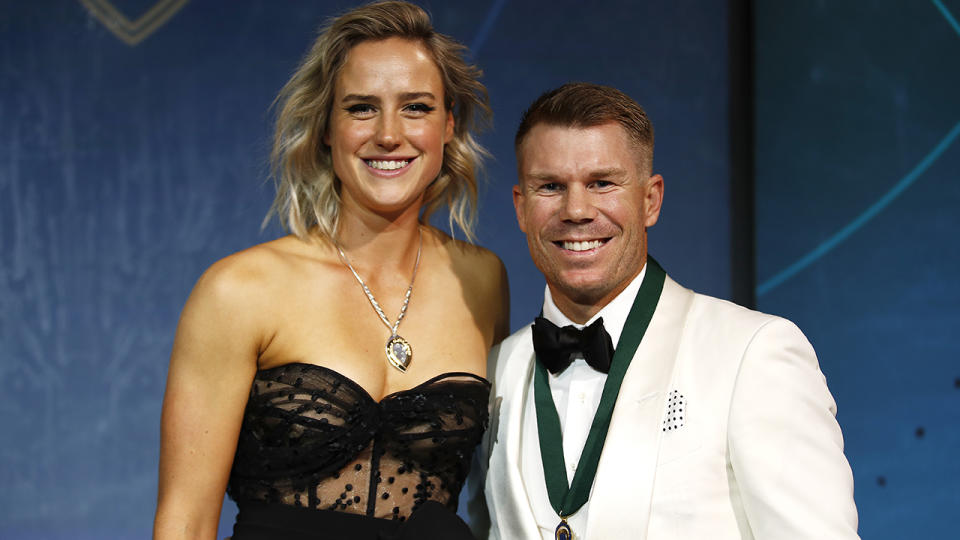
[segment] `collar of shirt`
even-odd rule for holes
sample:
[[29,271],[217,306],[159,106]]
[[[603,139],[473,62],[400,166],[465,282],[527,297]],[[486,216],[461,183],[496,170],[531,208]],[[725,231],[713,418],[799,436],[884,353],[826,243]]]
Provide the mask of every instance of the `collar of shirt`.
[[552,323],[559,327],[572,325],[579,329],[591,324],[602,316],[604,320],[603,325],[610,336],[615,349],[618,344],[621,333],[646,272],[646,263],[640,272],[625,289],[584,324],[575,323],[562,313],[553,301],[549,286],[545,287],[543,310],[543,317]]

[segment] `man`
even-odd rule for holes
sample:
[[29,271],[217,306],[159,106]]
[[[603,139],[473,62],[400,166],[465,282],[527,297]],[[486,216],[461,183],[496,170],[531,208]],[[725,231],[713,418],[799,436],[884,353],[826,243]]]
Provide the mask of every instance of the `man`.
[[842,436],[835,418],[835,405],[810,344],[791,322],[688,291],[670,279],[647,253],[646,228],[656,224],[663,200],[664,179],[652,173],[653,133],[642,107],[614,88],[578,83],[566,85],[539,98],[524,115],[515,140],[520,182],[512,189],[518,222],[527,237],[530,254],[547,281],[542,316],[503,342],[491,355],[493,387],[486,496],[491,519],[491,538],[604,540],[611,539],[858,538],[851,471],[842,451]]

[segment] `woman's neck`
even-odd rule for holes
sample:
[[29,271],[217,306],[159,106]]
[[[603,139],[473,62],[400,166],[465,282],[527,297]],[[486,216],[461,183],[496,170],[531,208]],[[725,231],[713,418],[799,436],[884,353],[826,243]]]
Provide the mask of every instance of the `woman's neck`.
[[346,211],[341,213],[334,241],[349,257],[354,266],[398,272],[404,274],[408,273],[416,258],[421,234],[418,212],[409,211],[397,216],[386,217],[371,213],[360,214],[355,212]]

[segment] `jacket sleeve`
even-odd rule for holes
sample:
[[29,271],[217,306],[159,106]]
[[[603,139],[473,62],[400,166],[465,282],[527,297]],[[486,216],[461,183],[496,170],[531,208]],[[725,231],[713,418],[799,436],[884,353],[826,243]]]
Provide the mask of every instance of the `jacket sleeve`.
[[828,389],[813,348],[797,327],[787,320],[776,318],[766,323],[757,330],[744,353],[734,388],[728,427],[728,444],[732,471],[750,527],[756,539],[857,539],[857,513],[853,497],[853,479],[850,467],[844,455],[842,434],[836,419],[836,404]]

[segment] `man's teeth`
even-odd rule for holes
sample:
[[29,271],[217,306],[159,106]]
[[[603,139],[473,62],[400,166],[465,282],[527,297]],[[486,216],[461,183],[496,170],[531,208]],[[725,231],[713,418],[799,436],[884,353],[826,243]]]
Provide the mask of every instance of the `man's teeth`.
[[409,160],[404,160],[400,161],[394,160],[367,160],[366,163],[371,167],[380,170],[395,170],[406,166],[409,162]]
[[576,242],[564,241],[563,244],[563,248],[567,250],[574,251],[585,251],[593,249],[599,248],[602,243],[600,240],[595,240],[591,241]]

